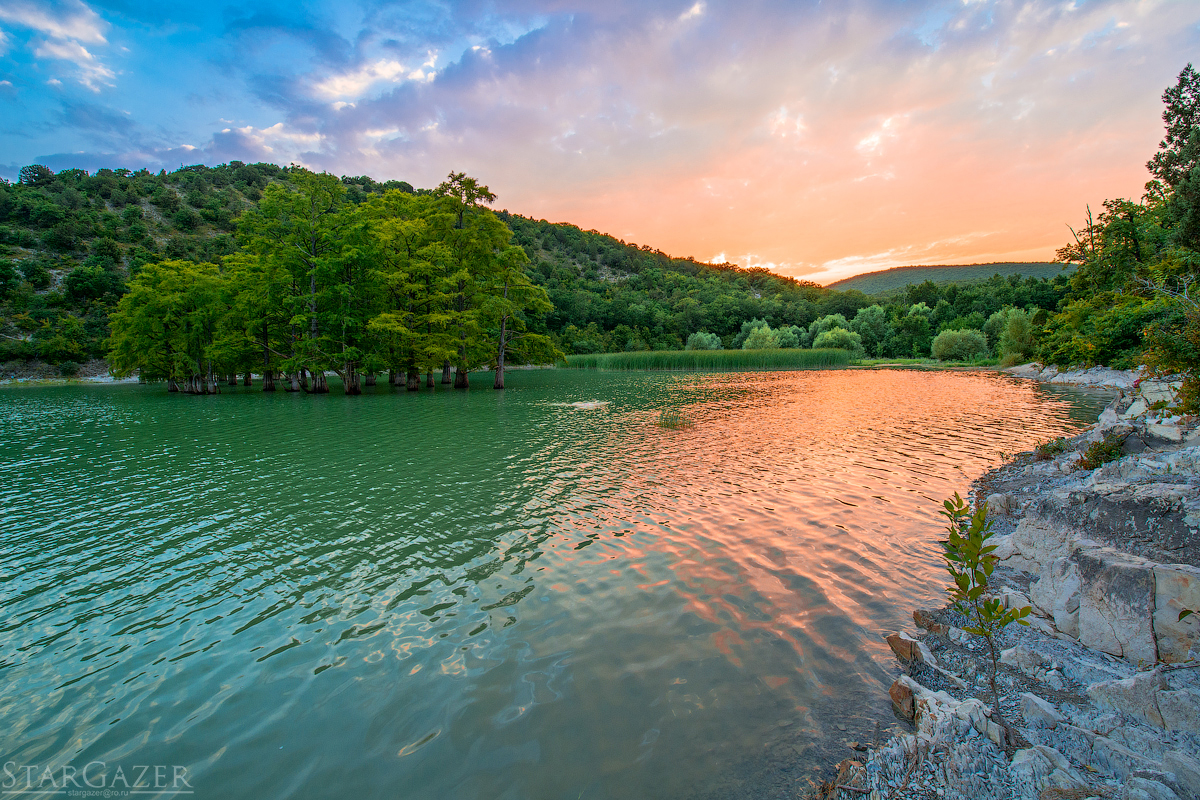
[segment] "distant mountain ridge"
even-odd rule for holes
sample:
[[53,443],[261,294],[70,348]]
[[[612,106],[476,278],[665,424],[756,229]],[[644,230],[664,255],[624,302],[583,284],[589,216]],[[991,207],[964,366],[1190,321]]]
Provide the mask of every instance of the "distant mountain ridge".
[[842,291],[857,290],[869,295],[899,291],[910,285],[923,283],[928,280],[939,286],[955,283],[962,284],[982,282],[997,274],[1006,277],[1013,275],[1049,279],[1071,270],[1074,266],[1051,262],[996,262],[981,264],[933,266],[912,266],[900,267],[858,275],[829,284],[826,288]]

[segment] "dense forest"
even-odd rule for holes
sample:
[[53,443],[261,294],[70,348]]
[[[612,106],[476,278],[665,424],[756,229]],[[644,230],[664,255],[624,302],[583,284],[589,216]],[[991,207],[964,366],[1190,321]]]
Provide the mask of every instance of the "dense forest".
[[1160,370],[1192,371],[1199,349],[1193,286],[1200,229],[1196,200],[1200,187],[1200,80],[1190,64],[1164,96],[1167,136],[1148,166],[1153,177],[1140,200],[1108,200],[1057,255],[1065,271],[1051,278],[996,274],[970,283],[939,285],[929,280],[873,296],[855,290],[841,291],[755,269],[678,258],[593,231],[488,209],[495,196],[466,175],[454,174],[436,189],[417,189],[405,182],[312,173],[302,168],[234,162],[156,173],[118,169],[52,171],[41,164],[24,167],[16,183],[0,182],[0,360],[10,365],[37,359],[71,375],[82,361],[106,357],[114,370],[202,393],[235,374],[284,379],[286,389],[325,390],[325,372],[337,372],[348,392],[383,373],[413,389],[421,373],[464,384],[471,369],[495,368],[500,386],[505,362],[545,362],[565,355],[648,350],[815,347],[848,349],[858,356],[1017,361],[1035,357],[1062,365],[1107,364],[1124,368],[1143,361]]

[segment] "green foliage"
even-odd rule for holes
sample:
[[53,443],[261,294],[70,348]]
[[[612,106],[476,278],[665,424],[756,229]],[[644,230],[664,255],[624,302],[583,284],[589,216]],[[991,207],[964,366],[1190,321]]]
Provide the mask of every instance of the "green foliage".
[[639,370],[689,371],[738,371],[761,370],[819,369],[850,364],[851,354],[843,350],[790,349],[765,350],[727,350],[658,351],[580,355],[570,355],[565,360],[568,368],[622,371]]
[[933,357],[943,361],[970,361],[986,357],[988,353],[987,343],[985,335],[980,330],[944,330],[935,337],[931,344],[931,350]]
[[848,351],[855,357],[861,357],[864,353],[860,335],[841,327],[835,327],[818,334],[813,343],[814,349],[838,349]]
[[985,639],[991,656],[990,682],[996,719],[1001,720],[998,695],[995,680],[999,665],[995,638],[1005,627],[1014,622],[1027,626],[1031,607],[1007,608],[1000,599],[991,595],[990,579],[999,560],[994,553],[998,546],[987,544],[992,535],[992,522],[987,519],[987,507],[981,504],[972,514],[968,505],[956,491],[952,498],[944,502],[941,514],[948,519],[947,538],[941,541],[944,562],[954,584],[948,589],[954,607],[968,618],[963,630]]
[[715,334],[704,332],[696,332],[689,336],[684,349],[687,350],[719,350],[723,349],[720,337]]
[[778,334],[770,328],[768,324],[764,324],[753,329],[742,344],[742,350],[780,349],[780,340]]
[[872,356],[880,356],[889,333],[888,315],[883,306],[876,304],[859,310],[850,324],[850,330],[859,334],[864,350]]
[[803,343],[806,347],[815,347],[815,341],[822,334],[837,328],[848,330],[850,326],[844,315],[837,313],[823,316],[814,321],[807,329]]
[[1151,285],[1158,299],[1168,307],[1163,315],[1149,324],[1145,330],[1145,344],[1144,363],[1157,375],[1180,373],[1184,377],[1178,395],[1178,409],[1185,413],[1200,413],[1200,302],[1193,296],[1195,283],[1200,272],[1200,255],[1193,251],[1175,250],[1153,269]]
[[1066,452],[1069,448],[1069,443],[1065,437],[1059,437],[1036,445],[1034,451],[1036,459],[1042,461],[1050,460],[1061,454]]
[[1011,309],[1006,317],[1003,330],[1000,335],[997,351],[1004,364],[1009,365],[1030,360],[1035,352],[1035,347],[1032,324],[1032,315],[1022,309]]
[[1122,449],[1124,437],[1111,434],[1106,434],[1101,441],[1090,443],[1076,464],[1077,469],[1094,470],[1106,463],[1119,459],[1122,455]]

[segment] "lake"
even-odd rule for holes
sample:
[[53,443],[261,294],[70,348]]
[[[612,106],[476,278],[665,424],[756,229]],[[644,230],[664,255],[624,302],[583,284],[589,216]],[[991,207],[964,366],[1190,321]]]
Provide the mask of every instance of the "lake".
[[[511,372],[502,394],[482,375],[470,391],[368,389],[363,397],[309,396],[231,388],[217,398],[169,394],[160,386],[67,386],[0,389],[0,489],[4,527],[0,717],[0,759],[35,772],[102,763],[110,787],[119,766],[132,786],[137,764],[181,768],[199,798],[700,798],[791,797],[823,768],[896,725],[885,690],[898,671],[882,636],[911,626],[912,609],[942,603],[947,576],[939,565],[940,502],[1009,454],[1092,423],[1108,397],[980,372],[834,370],[727,374]],[[682,414],[686,428],[662,428],[662,411]]]

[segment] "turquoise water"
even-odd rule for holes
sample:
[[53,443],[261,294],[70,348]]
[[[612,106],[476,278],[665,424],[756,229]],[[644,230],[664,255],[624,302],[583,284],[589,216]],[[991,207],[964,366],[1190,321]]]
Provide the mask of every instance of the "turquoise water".
[[[895,670],[881,636],[911,624],[911,609],[941,601],[944,583],[935,548],[940,501],[1010,453],[1093,421],[1104,400],[985,373],[841,371],[705,375],[514,372],[506,390],[394,392],[384,387],[358,398],[231,390],[218,397],[169,396],[160,387],[108,386],[0,390],[0,494],[4,526],[0,719],[0,758],[17,766],[107,765],[183,767],[196,798],[653,798],[790,796],[831,759],[894,724],[885,692]],[[662,409],[682,412],[690,426],[674,431],[657,425]]]

